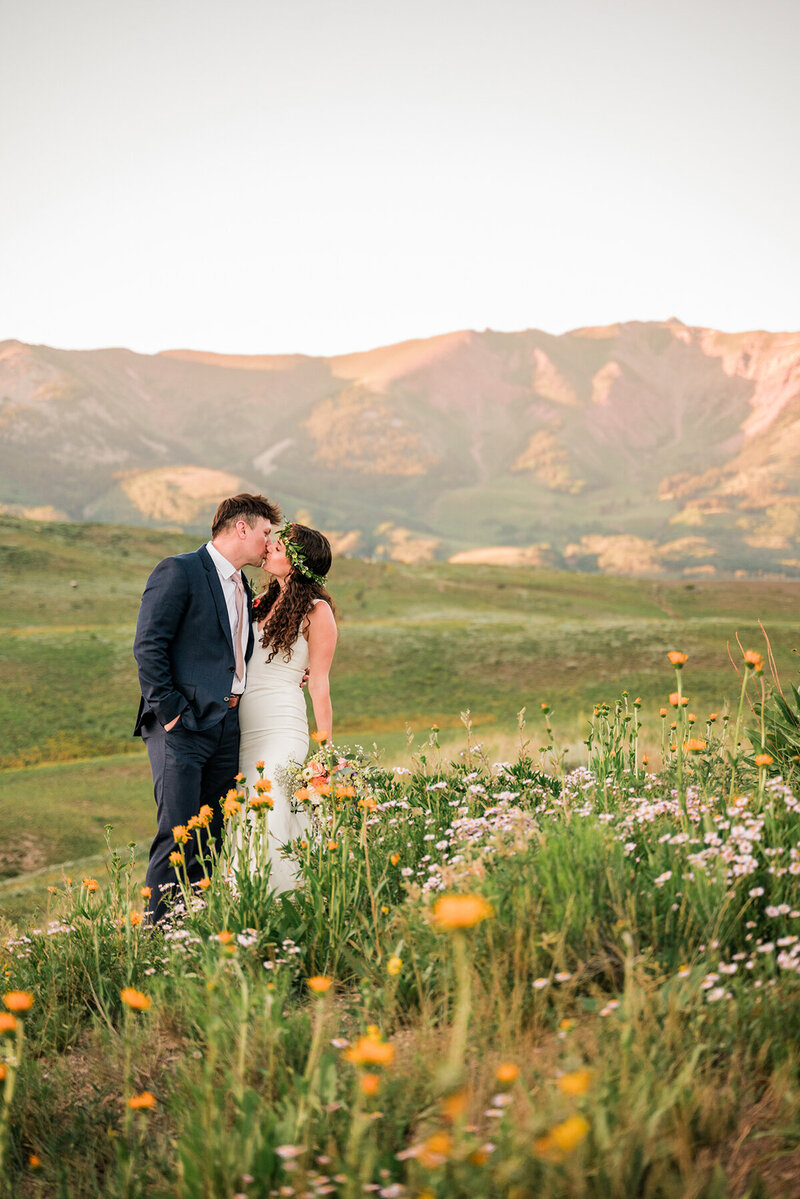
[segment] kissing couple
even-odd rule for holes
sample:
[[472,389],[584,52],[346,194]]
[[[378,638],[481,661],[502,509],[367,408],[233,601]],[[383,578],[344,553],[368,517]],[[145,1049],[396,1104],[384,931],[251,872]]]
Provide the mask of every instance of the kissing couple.
[[[263,777],[272,781],[268,834],[271,885],[280,892],[296,886],[297,864],[280,853],[283,846],[306,831],[308,815],[296,811],[283,779],[288,763],[305,761],[310,737],[303,686],[307,680],[318,734],[333,735],[329,677],[337,639],[334,604],[324,585],[333,558],[329,541],[321,532],[294,522],[282,525],[279,507],[262,495],[240,494],[221,501],[213,520],[210,540],[195,551],[164,558],[152,571],[143,593],[134,644],[142,697],[134,734],[142,737],[150,758],[159,827],[151,847],[146,882],[150,890],[149,911],[154,922],[164,918],[175,890],[175,874],[169,858],[176,847],[172,829],[203,813],[211,843],[220,849],[224,827],[220,798],[235,786],[238,773],[253,787],[262,761]],[[204,877],[193,837],[184,846],[190,885]],[[242,567],[263,567],[266,577],[263,588],[254,598]]]

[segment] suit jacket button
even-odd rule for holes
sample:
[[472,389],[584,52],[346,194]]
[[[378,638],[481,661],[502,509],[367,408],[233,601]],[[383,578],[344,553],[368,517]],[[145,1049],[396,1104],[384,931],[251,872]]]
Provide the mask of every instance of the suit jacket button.
[[231,696],[227,695],[222,698],[224,698],[224,702],[228,702]]

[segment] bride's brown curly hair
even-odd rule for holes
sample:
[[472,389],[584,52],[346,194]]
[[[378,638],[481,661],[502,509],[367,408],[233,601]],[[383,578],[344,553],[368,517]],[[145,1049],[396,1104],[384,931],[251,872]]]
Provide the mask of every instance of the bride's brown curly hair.
[[[263,612],[270,612],[263,629],[260,644],[269,651],[266,661],[270,663],[277,654],[283,652],[284,661],[289,662],[295,644],[315,599],[326,600],[335,614],[335,604],[324,586],[302,574],[298,567],[293,567],[287,578],[282,593],[277,579],[272,579],[265,590],[254,599],[253,608],[258,620]],[[319,531],[297,523],[291,523],[288,534],[293,544],[298,547],[302,560],[315,575],[322,578],[329,572],[332,562],[332,551],[328,539]]]

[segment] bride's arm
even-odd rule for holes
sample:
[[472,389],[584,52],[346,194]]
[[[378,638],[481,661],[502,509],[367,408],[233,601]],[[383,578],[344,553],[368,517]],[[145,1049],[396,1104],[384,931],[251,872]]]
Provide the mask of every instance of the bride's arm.
[[329,675],[337,640],[337,627],[330,606],[322,600],[316,604],[308,616],[309,676],[308,689],[312,702],[317,731],[324,732],[332,739],[332,709],[330,697]]

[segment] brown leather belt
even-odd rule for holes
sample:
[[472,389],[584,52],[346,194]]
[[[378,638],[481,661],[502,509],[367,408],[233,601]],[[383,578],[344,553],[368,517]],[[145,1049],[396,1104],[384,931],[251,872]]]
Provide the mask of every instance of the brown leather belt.
[[233,709],[237,707],[242,696],[238,694],[234,694],[229,697],[228,701],[228,705],[229,709]]

